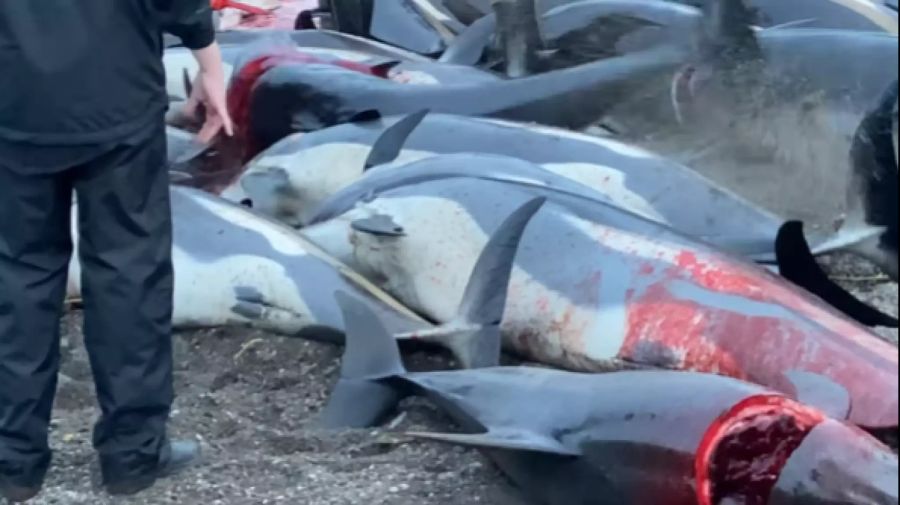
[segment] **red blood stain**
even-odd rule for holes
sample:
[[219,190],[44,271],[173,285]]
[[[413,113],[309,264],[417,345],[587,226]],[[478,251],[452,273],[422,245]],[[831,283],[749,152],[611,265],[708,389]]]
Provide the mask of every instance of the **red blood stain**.
[[789,458],[813,429],[825,420],[824,414],[783,397],[774,395],[759,395],[744,400],[719,417],[709,428],[702,440],[696,454],[695,463],[695,474],[699,505],[713,505],[728,497],[749,505],[764,505],[768,502],[773,489]]
[[243,155],[243,161],[248,161],[259,152],[259,148],[249,131],[250,106],[254,87],[262,76],[271,69],[280,65],[290,63],[330,64],[369,75],[386,78],[388,69],[382,66],[368,65],[345,60],[335,60],[323,59],[314,55],[292,48],[281,48],[249,61],[239,70],[233,78],[228,92],[227,101],[228,109],[233,119],[238,136],[245,143],[245,151]]
[[[898,425],[897,402],[897,349],[855,323],[839,315],[819,300],[761,269],[717,258],[700,260],[696,253],[684,252],[646,290],[628,295],[628,331],[619,358],[640,362],[665,357],[670,363],[649,363],[682,369],[721,374],[753,381],[776,389],[783,383],[783,374],[793,369],[823,374],[851,391],[854,403],[852,421],[870,428],[889,427]],[[764,315],[748,314],[716,307],[704,302],[675,295],[672,291],[676,282],[693,284],[710,293],[741,297],[769,305],[774,311]]]

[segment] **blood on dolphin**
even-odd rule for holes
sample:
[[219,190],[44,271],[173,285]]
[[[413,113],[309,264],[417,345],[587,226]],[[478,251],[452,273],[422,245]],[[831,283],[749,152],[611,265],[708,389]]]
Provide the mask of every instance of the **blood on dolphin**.
[[[605,371],[631,365],[719,373],[748,380],[784,391],[783,375],[793,369],[823,374],[849,391],[853,399],[852,421],[870,429],[897,426],[898,349],[804,290],[750,262],[690,240],[662,227],[630,229],[580,218],[558,205],[548,205],[537,215],[524,236],[511,282],[503,327],[507,348],[532,360],[579,371]],[[535,191],[500,182],[460,178],[416,183],[386,191],[331,220],[306,228],[302,232],[418,311],[442,322],[452,316],[461,287],[453,272],[468,269],[483,238],[495,225],[495,216]],[[376,237],[350,228],[348,223],[372,214],[386,215],[405,230],[404,237]]]

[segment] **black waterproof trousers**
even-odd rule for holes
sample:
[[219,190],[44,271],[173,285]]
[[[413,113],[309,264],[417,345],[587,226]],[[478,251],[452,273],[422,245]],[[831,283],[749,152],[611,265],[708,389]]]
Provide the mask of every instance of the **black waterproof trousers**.
[[111,484],[154,470],[166,440],[166,426],[173,397],[171,331],[173,276],[171,257],[172,234],[164,126],[161,118],[158,127],[134,139],[109,146],[84,163],[51,173],[32,173],[12,168],[0,158],[0,479],[20,486],[34,487],[42,484],[51,460],[48,432],[60,361],[60,323],[72,249],[73,194],[77,196],[77,252],[80,259],[85,339],[102,414],[94,430],[94,444],[99,453],[104,482]]

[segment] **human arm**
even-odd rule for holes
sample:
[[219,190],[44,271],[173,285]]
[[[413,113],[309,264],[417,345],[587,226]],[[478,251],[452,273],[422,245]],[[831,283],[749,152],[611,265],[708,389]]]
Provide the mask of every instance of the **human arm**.
[[229,136],[233,134],[232,122],[227,109],[225,76],[222,59],[221,49],[215,39],[215,29],[213,19],[213,10],[208,0],[153,0],[162,21],[162,29],[179,38],[185,47],[191,50],[199,68],[193,92],[180,113],[196,120],[202,109],[205,113],[204,124],[198,135],[200,141],[206,143],[210,141],[223,129]]

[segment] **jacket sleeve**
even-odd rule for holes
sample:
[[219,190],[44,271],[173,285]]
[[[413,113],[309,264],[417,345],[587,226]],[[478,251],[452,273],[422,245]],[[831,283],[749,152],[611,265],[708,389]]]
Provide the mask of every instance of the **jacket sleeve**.
[[153,0],[154,5],[161,18],[163,30],[180,39],[185,47],[194,50],[206,48],[215,41],[215,28],[213,18],[213,12],[209,0]]

